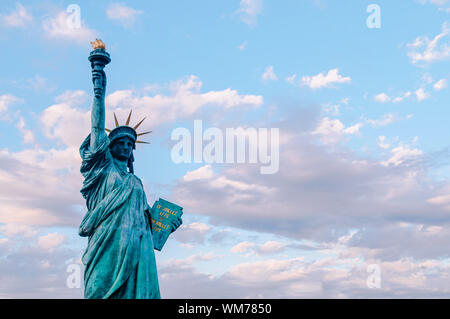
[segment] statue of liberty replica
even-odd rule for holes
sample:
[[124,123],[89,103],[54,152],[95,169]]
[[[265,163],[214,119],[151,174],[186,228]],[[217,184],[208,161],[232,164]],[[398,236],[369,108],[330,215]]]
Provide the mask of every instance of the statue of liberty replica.
[[[138,136],[151,132],[137,133],[136,130],[143,120],[133,127],[129,126],[131,111],[125,124],[120,126],[114,113],[116,127],[111,130],[105,128],[105,100],[106,76],[103,69],[111,60],[101,39],[91,43],[94,49],[88,58],[91,63],[94,97],[91,114],[91,131],[80,147],[82,162],[80,171],[84,178],[81,192],[86,201],[86,205],[88,210],[79,227],[79,236],[88,237],[88,246],[82,258],[85,267],[84,280],[84,298],[153,299],[160,298],[160,294],[154,249],[162,249],[155,246],[155,234],[159,236],[166,232],[162,245],[169,235],[181,225],[181,207],[161,199],[151,208],[148,203],[141,180],[133,172],[133,154]],[[155,207],[158,202],[158,208],[164,208],[159,214]],[[165,224],[162,218],[163,214],[168,217]],[[161,207],[161,201],[168,205]]]

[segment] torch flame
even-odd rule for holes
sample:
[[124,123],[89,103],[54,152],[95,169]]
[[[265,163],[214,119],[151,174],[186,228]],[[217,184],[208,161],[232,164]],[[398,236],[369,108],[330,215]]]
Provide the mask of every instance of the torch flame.
[[94,40],[96,41],[90,42],[90,43],[95,51],[97,49],[102,49],[106,50],[105,44],[102,40],[98,39]]

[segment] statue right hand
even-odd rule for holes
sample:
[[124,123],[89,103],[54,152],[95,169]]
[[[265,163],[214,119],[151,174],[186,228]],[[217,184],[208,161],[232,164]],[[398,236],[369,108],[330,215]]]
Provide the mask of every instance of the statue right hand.
[[104,71],[103,70],[99,70],[93,69],[92,72],[92,79],[94,87],[94,93],[97,98],[104,96],[106,87],[106,75]]

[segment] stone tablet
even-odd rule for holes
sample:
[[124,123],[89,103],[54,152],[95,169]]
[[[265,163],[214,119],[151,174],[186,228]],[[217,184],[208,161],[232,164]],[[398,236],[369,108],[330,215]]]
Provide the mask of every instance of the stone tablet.
[[156,250],[161,251],[161,250],[172,231],[171,221],[175,219],[183,214],[182,210],[183,208],[177,205],[163,199],[159,198],[160,199],[153,204],[151,215],[152,228],[154,247]]

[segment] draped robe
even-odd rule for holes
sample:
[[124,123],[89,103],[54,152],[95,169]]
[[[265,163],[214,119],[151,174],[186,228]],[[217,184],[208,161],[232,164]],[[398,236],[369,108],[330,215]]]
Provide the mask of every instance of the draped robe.
[[105,132],[99,137],[101,141],[96,149],[90,149],[90,135],[85,139],[80,148],[80,154],[82,159],[81,172],[84,178],[83,186],[81,192],[86,201],[88,210],[79,228],[79,236],[88,236],[88,245],[81,262],[85,265],[84,283],[85,287],[84,298],[136,298],[151,299],[160,298],[155,256],[151,229],[150,208],[148,204],[141,180],[133,174],[121,170],[116,164],[109,150],[109,140]]

